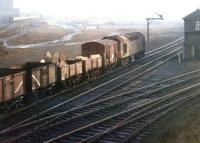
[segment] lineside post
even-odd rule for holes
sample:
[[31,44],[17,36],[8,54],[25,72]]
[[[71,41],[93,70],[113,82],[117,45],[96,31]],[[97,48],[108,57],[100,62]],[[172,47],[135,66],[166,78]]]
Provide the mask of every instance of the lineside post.
[[147,22],[147,42],[151,41],[149,40],[150,34],[149,30],[150,32],[149,28],[150,30],[150,24],[155,20],[163,20],[163,15],[156,13],[159,17],[157,18],[146,18]]

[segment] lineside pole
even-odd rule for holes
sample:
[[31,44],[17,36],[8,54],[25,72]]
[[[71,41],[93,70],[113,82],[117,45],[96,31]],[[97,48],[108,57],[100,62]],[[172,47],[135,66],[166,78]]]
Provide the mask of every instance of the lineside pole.
[[147,42],[148,42],[151,40],[149,39],[150,35],[150,31],[149,33],[150,29],[149,31],[150,27],[150,24],[155,20],[163,20],[163,16],[161,14],[155,13],[160,17],[156,18],[146,18],[147,22]]

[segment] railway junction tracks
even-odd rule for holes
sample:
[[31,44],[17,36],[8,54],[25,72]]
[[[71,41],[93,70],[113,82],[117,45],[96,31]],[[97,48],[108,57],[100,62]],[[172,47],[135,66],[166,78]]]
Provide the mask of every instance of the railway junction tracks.
[[[30,132],[29,128],[33,127],[30,123],[15,129],[9,133],[8,139],[13,142],[42,142],[46,141],[51,142],[86,142],[90,141],[96,142],[101,139],[104,139],[105,136],[109,136],[108,140],[106,139],[107,142],[112,140],[117,143],[115,135],[110,137],[111,133],[116,132],[112,130],[119,129],[119,126],[121,130],[121,126],[130,127],[128,124],[135,125],[134,122],[137,122],[136,127],[131,127],[137,129],[143,127],[143,121],[146,128],[146,123],[151,123],[151,118],[153,123],[154,116],[156,121],[159,117],[166,115],[161,113],[167,113],[182,104],[189,100],[194,98],[199,95],[199,87],[200,71],[193,72],[178,76],[147,86],[142,89],[138,89],[121,94],[96,102],[86,105],[70,111],[66,112],[61,115],[44,122],[38,126],[35,123],[35,128]],[[118,141],[121,141],[129,137],[126,129],[123,133],[120,129],[122,135],[119,135]],[[27,133],[12,139],[11,135],[15,134],[20,131]],[[167,85],[162,87],[159,87],[160,84]],[[157,89],[152,87],[158,85]],[[166,91],[163,93],[164,89]],[[131,134],[131,129],[129,131]]]
[[[142,140],[145,136],[146,135],[154,130],[158,125],[159,127],[158,123],[161,124],[168,121],[164,118],[166,118],[170,119],[177,116],[169,113],[175,110],[179,110],[179,112],[182,108],[182,111],[190,106],[196,102],[196,97],[200,95],[200,93],[197,89],[197,92],[192,94],[193,93],[184,94],[180,96],[178,96],[172,95],[172,96],[161,101],[162,102],[158,101],[156,105],[154,103],[153,109],[150,105],[146,111],[144,108],[143,112],[141,112],[134,114],[129,118],[121,122],[109,129],[104,132],[103,132],[85,140],[79,142],[95,143],[99,143],[98,142],[102,143],[105,142],[115,143],[119,142],[122,143],[138,142],[142,142]],[[66,141],[64,135],[59,137],[58,137],[48,141],[46,142],[55,142]],[[162,122],[158,121],[162,119]],[[198,100],[199,102],[199,97]]]
[[[128,69],[126,73],[116,77],[98,86],[87,91],[82,94],[71,99],[63,102],[49,109],[48,109],[41,113],[30,117],[21,122],[18,123],[6,129],[1,131],[1,133],[3,133],[13,129],[29,122],[33,122],[39,118],[45,118],[49,119],[49,116],[53,115],[57,115],[58,113],[78,107],[85,104],[85,105],[91,102],[95,102],[93,101],[98,98],[108,94],[110,92],[118,88],[126,83],[131,81],[144,74],[152,70],[173,58],[178,54],[179,54],[180,48],[175,48],[182,42],[181,39],[180,39],[175,42],[171,44],[169,44],[164,48],[155,50],[152,52],[147,53],[147,56],[143,59],[131,67],[127,68]],[[151,62],[147,63],[146,59],[150,60],[151,57]],[[155,62],[160,62],[158,63]],[[135,75],[134,77],[132,76]],[[107,85],[112,85],[110,86]],[[112,86],[113,88],[110,87]],[[69,105],[74,105],[72,106]]]

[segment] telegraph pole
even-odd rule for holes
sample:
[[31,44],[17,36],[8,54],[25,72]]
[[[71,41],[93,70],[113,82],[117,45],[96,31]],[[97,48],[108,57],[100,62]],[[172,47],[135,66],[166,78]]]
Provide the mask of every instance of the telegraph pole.
[[149,39],[150,35],[149,30],[150,24],[155,20],[163,20],[163,15],[156,13],[158,16],[157,18],[146,18],[147,22],[147,42],[151,41]]

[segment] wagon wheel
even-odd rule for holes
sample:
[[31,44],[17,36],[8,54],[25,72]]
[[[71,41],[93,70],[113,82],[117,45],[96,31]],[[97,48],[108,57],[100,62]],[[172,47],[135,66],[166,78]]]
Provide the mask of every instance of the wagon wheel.
[[75,86],[77,82],[77,77],[74,77],[73,81],[72,79],[73,86]]
[[72,86],[72,83],[71,78],[66,81],[68,81],[68,85],[71,86]]
[[90,74],[93,76],[91,76],[94,81],[95,77],[94,79],[95,75],[95,71],[94,71]]
[[89,80],[90,78],[90,73],[86,74],[86,80]]
[[96,80],[99,76],[99,68],[96,72]]
[[9,105],[2,103],[0,110],[0,111],[5,113],[9,113],[10,109]]

